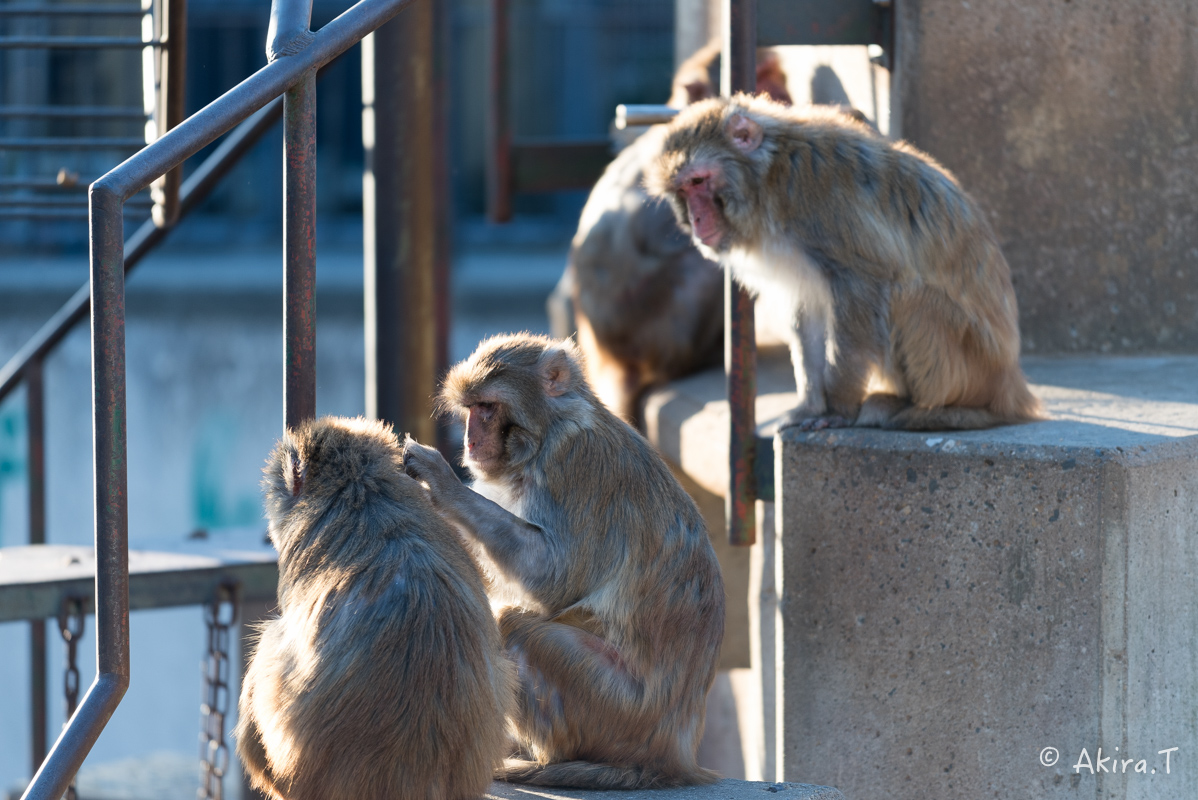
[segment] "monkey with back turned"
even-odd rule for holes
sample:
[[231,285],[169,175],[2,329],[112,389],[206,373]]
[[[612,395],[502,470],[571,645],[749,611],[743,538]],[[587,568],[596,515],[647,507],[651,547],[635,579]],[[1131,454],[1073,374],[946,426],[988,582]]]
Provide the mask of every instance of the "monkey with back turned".
[[[678,229],[669,206],[649,197],[642,186],[645,168],[660,150],[666,128],[654,125],[618,155],[591,191],[573,240],[565,273],[554,295],[569,294],[587,377],[601,401],[623,419],[636,423],[645,391],[666,382],[721,363],[723,348],[723,275]],[[717,38],[685,61],[676,72],[669,104],[677,109],[718,94],[720,43]],[[759,51],[756,73],[757,88],[781,102],[791,102],[778,55],[765,49]],[[566,337],[572,330],[554,330],[555,335]]]
[[272,541],[279,552],[279,616],[265,623],[243,681],[236,734],[239,754],[254,787],[275,800],[469,800],[482,796],[507,748],[503,718],[512,687],[511,667],[501,652],[499,635],[477,567],[450,526],[433,509],[423,488],[403,473],[402,454],[393,433],[381,423],[358,419],[328,418],[307,422],[284,436],[269,459],[263,480]]
[[712,683],[724,626],[724,592],[719,566],[698,509],[647,442],[600,403],[585,380],[574,344],[520,333],[488,340],[449,373],[440,399],[445,410],[461,414],[466,425],[464,460],[475,480],[470,488],[462,484],[438,452],[409,440],[403,461],[409,474],[426,484],[435,507],[462,532],[485,572],[507,654],[517,666],[518,683],[509,723],[519,751],[498,774],[503,779],[540,785],[608,789],[633,789],[713,782],[718,776],[697,766],[695,755],[703,730],[706,697]]
[[679,223],[706,255],[718,261],[764,301],[768,314],[789,327],[799,402],[782,423],[808,429],[857,425],[916,430],[978,428],[1044,418],[1020,368],[1016,302],[1006,262],[982,213],[948,172],[927,155],[906,144],[889,142],[842,114],[817,108],[794,110],[762,98],[739,95],[730,100],[708,100],[686,109],[673,121],[645,181],[651,195],[670,201]]

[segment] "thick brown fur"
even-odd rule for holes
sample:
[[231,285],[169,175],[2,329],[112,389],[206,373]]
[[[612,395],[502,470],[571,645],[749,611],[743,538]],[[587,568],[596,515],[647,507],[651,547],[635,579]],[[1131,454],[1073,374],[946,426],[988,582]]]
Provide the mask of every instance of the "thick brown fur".
[[278,800],[465,800],[482,796],[507,748],[504,720],[513,680],[478,570],[453,529],[435,512],[423,488],[403,472],[402,452],[391,430],[380,423],[357,419],[326,418],[306,423],[283,437],[268,461],[263,482],[271,538],[279,553],[279,617],[266,622],[243,682],[236,735],[239,754],[255,788]]
[[[571,292],[575,322],[588,378],[602,402],[624,420],[639,422],[641,399],[648,390],[674,379],[721,363],[723,350],[723,275],[678,229],[668,205],[648,197],[642,185],[645,168],[660,151],[666,127],[655,125],[620,153],[594,187],[581,216],[560,291]],[[678,108],[718,94],[720,43],[716,39],[682,64],[675,75],[670,104]],[[763,49],[758,55],[757,88],[787,103],[785,76],[775,53]]]
[[444,408],[462,414],[466,424],[465,463],[475,478],[471,489],[462,484],[437,451],[410,441],[404,455],[408,473],[427,484],[436,508],[463,531],[484,571],[506,650],[518,669],[518,686],[510,723],[517,749],[498,777],[537,785],[627,789],[709,783],[719,776],[696,765],[695,753],[703,731],[706,696],[713,680],[724,624],[724,592],[719,567],[698,509],[647,442],[600,403],[586,383],[574,344],[526,334],[491,338],[448,374],[441,398]]
[[1020,368],[1017,310],[1007,264],[983,214],[947,171],[927,155],[902,142],[889,142],[841,113],[816,107],[800,110],[740,94],[731,100],[708,100],[684,110],[669,127],[660,154],[645,175],[650,194],[670,201],[680,224],[708,256],[716,258],[793,330],[791,345],[800,402],[783,423],[809,429],[853,424],[905,429],[977,428],[1043,418],[1043,413]]

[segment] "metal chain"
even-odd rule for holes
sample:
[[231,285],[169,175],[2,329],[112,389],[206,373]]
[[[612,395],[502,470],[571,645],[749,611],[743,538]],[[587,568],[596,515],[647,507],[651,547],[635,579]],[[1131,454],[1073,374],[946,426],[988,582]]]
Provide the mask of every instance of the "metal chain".
[[[64,691],[66,710],[64,729],[77,709],[80,684],[80,677],[77,662],[77,649],[85,628],[84,598],[73,595],[67,595],[62,598],[58,616],[59,627],[66,651],[64,673]],[[73,778],[64,796],[65,800],[76,800],[76,779]]]
[[212,600],[205,608],[205,620],[207,627],[207,652],[202,667],[204,686],[204,702],[201,707],[201,784],[197,794],[198,800],[223,800],[223,780],[229,761],[228,749],[225,739],[225,724],[230,698],[229,684],[230,664],[230,631],[239,617],[239,582],[225,581],[218,586]]

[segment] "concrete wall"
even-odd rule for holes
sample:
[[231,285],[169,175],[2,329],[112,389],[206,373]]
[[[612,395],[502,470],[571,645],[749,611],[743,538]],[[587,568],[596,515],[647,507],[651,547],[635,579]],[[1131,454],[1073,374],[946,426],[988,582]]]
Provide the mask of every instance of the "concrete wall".
[[1021,312],[1026,352],[1070,352],[1193,351],[1198,345],[1198,95],[1193,88],[1198,69],[1198,7],[1190,0],[898,0],[898,58],[894,99],[897,133],[942,161],[982,205],[996,230],[1011,265]]

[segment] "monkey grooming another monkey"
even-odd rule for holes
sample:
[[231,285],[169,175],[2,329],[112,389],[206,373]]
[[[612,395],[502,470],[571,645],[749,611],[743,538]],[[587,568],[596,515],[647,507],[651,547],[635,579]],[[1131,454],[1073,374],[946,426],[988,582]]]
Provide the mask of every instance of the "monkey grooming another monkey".
[[[642,186],[644,169],[660,151],[666,126],[653,126],[619,154],[592,190],[574,237],[565,274],[557,292],[569,292],[588,379],[603,404],[634,425],[639,420],[641,400],[648,389],[723,362],[723,276],[678,229],[669,205],[648,197]],[[679,108],[718,94],[720,45],[718,38],[686,60],[676,73],[669,105]],[[790,102],[778,55],[763,49],[758,55],[757,87],[781,102]],[[569,336],[570,330],[554,330],[558,336]]]
[[473,488],[463,485],[437,451],[409,440],[404,457],[407,473],[427,484],[434,506],[461,530],[483,568],[507,654],[518,668],[517,696],[508,721],[520,752],[496,775],[506,780],[546,786],[611,789],[649,788],[713,782],[719,776],[698,766],[695,757],[724,628],[724,591],[719,566],[698,509],[647,442],[600,403],[584,379],[574,344],[520,333],[489,339],[448,374],[441,397],[442,408],[460,413],[465,421],[465,462],[474,478]]
[[266,622],[243,681],[236,735],[239,754],[254,787],[276,800],[468,800],[482,796],[507,748],[504,717],[513,682],[479,572],[454,530],[434,511],[423,488],[404,473],[400,448],[389,426],[362,419],[327,418],[307,422],[284,436],[268,461],[263,482],[271,538],[279,553],[279,617]]
[[951,176],[929,156],[904,143],[891,143],[841,113],[815,108],[799,111],[756,97],[738,95],[731,100],[708,100],[684,110],[670,125],[660,155],[646,174],[649,193],[671,201],[678,221],[705,254],[716,259],[766,304],[768,314],[789,325],[799,402],[782,424],[809,429],[854,425],[916,430],[980,428],[1043,418],[1040,402],[1032,395],[1020,367],[1016,301],[1006,261],[982,213]]

